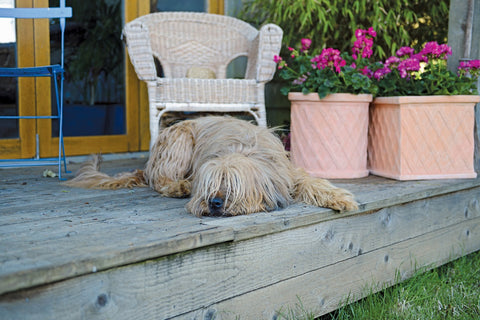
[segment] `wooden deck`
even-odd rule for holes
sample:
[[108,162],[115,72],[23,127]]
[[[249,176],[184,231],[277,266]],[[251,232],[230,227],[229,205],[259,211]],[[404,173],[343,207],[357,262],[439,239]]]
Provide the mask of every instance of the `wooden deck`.
[[[56,178],[42,178],[42,168],[0,169],[0,319],[276,319],[277,312],[293,306],[300,300],[307,309],[323,314],[335,309],[347,296],[361,298],[372,285],[378,288],[408,277],[416,268],[437,266],[458,257],[480,249],[480,179],[400,182],[372,176],[363,179],[333,182],[354,192],[361,205],[359,212],[338,214],[327,209],[297,204],[280,211],[228,218],[196,218],[186,213],[183,207],[187,200],[162,198],[148,188],[108,191],[73,189],[61,185]],[[111,173],[142,167],[145,159],[106,161],[102,169]]]

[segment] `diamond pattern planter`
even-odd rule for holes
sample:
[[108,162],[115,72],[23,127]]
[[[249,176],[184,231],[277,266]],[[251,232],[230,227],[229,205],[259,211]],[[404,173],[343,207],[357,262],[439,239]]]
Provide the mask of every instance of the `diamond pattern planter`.
[[367,176],[369,172],[367,168],[368,112],[372,96],[368,94],[355,95],[351,94],[332,94],[320,100],[317,93],[313,93],[305,95],[301,93],[289,93],[288,97],[291,102],[291,157],[294,164],[305,169],[312,176],[324,178],[358,178]]
[[380,97],[374,99],[370,112],[368,159],[369,169],[372,174],[400,180],[437,179],[464,178],[475,178],[474,163],[474,104],[480,101],[480,96],[462,96],[418,96]]

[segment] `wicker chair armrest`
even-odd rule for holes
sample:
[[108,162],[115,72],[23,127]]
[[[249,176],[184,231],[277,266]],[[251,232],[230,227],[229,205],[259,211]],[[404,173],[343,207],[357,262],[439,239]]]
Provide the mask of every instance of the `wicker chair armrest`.
[[122,37],[126,44],[129,56],[139,79],[145,81],[156,81],[156,69],[150,43],[150,38],[148,28],[143,24],[137,21],[133,21],[125,25],[122,35]]
[[272,79],[276,70],[276,64],[273,59],[276,54],[277,56],[280,52],[283,33],[282,29],[278,26],[274,24],[267,24],[261,27],[259,34],[258,46],[256,62],[256,73],[255,77],[258,82],[268,82]]

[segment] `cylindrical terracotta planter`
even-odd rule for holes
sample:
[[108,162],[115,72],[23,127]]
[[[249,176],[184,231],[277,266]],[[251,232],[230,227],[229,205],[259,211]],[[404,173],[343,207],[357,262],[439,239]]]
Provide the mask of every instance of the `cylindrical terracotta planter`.
[[367,168],[367,151],[369,111],[369,104],[372,100],[372,94],[332,94],[320,100],[317,93],[305,94],[292,92],[287,96],[291,102],[291,159],[296,166],[304,168],[310,175],[323,178],[339,179],[358,178],[367,176],[369,172]]
[[370,173],[399,180],[440,179],[467,178],[476,178],[474,167],[474,105],[480,101],[480,96],[464,95],[455,96],[413,96],[379,97],[374,99],[370,112],[369,143],[368,158]]

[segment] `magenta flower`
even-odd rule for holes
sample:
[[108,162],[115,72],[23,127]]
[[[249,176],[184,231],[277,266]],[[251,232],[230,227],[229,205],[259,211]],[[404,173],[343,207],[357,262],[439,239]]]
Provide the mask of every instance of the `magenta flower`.
[[480,60],[471,60],[469,61],[464,61],[460,62],[458,69],[458,73],[461,77],[462,76],[469,74],[472,76],[477,77],[480,75]]
[[442,59],[446,60],[448,57],[452,55],[452,52],[451,47],[446,44],[439,45],[436,41],[434,41],[426,43],[423,49],[420,53],[421,54],[425,56],[431,57],[435,59]]
[[373,48],[373,37],[376,37],[376,33],[371,26],[368,30],[358,29],[354,32],[357,39],[353,45],[352,52],[352,57],[356,60],[359,53],[362,58],[370,58],[373,53],[372,46]]
[[278,63],[278,69],[281,69],[287,66],[287,63],[282,59],[283,58],[277,55],[274,55],[273,60],[277,65]]
[[288,47],[288,49],[291,53],[291,58],[294,59],[297,55],[298,57],[298,51],[291,47]]
[[406,78],[408,74],[409,71],[419,71],[420,69],[420,61],[417,59],[413,58],[409,58],[404,60],[403,60],[399,63],[398,68],[401,78]]
[[365,67],[358,70],[364,75],[365,75],[369,78],[371,78],[373,76],[373,72],[367,67],[369,66],[365,66]]
[[385,75],[391,72],[391,69],[386,66],[382,67],[384,68],[379,69],[374,72],[373,77],[378,80],[382,79]]
[[392,56],[386,60],[384,66],[387,67],[394,66],[392,67],[397,67],[398,63],[400,63],[400,59],[399,58],[395,56]]
[[413,58],[419,60],[421,62],[423,62],[428,63],[429,59],[427,58],[429,57],[420,53],[415,53],[417,54],[412,54],[410,58]]
[[374,27],[369,27],[369,29],[367,31],[368,34],[373,37],[376,37],[377,33],[376,32],[373,28]]
[[301,51],[307,51],[310,47],[312,42],[311,39],[306,38],[302,38],[301,41],[302,48]]
[[397,49],[396,55],[399,57],[406,56],[410,56],[414,53],[414,49],[410,47],[401,47],[398,51]]
[[341,67],[345,66],[346,62],[340,55],[340,51],[332,48],[323,49],[320,55],[318,55],[311,59],[312,64],[313,63],[312,67],[317,69],[322,70],[327,67],[339,73],[341,72]]

